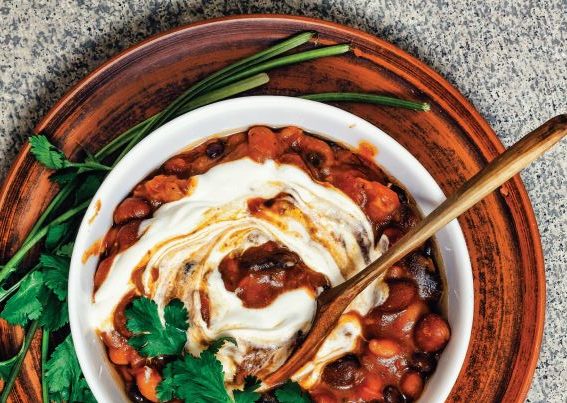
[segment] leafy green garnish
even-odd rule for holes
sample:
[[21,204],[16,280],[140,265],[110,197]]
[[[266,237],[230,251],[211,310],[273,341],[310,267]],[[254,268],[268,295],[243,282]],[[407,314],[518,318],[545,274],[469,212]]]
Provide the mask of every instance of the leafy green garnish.
[[9,324],[24,326],[31,320],[39,319],[43,310],[43,306],[41,302],[42,293],[44,289],[43,282],[44,280],[42,272],[35,271],[26,277],[22,282],[19,289],[7,302],[4,308],[0,314],[0,317],[4,318]]
[[72,164],[67,159],[63,152],[53,145],[49,141],[45,136],[41,135],[29,137],[29,141],[31,146],[31,153],[35,156],[36,160],[46,167],[55,170],[63,169],[70,166]]
[[181,354],[186,342],[186,332],[188,328],[187,315],[187,311],[182,302],[178,300],[172,300],[164,309],[164,325],[159,317],[157,304],[151,299],[144,297],[140,297],[133,300],[132,306],[126,309],[127,328],[135,335],[128,339],[128,343],[143,355],[152,357],[160,355],[177,355]]
[[63,302],[67,297],[68,276],[70,263],[69,259],[61,256],[46,254],[42,254],[40,257],[40,263],[44,269],[43,272],[43,279],[46,287],[52,291]]
[[237,342],[235,338],[228,336],[223,336],[214,341],[209,346],[207,350],[213,353],[214,354],[216,354],[224,344],[225,342],[229,342],[237,346]]
[[54,248],[69,234],[71,226],[70,222],[65,222],[60,224],[53,226],[49,228],[45,240],[45,245],[46,249],[50,250]]
[[163,372],[163,381],[157,386],[157,395],[160,400],[165,401],[170,400],[175,397],[185,400],[187,402],[203,403],[214,402],[232,402],[224,386],[224,372],[221,364],[212,352],[205,349],[198,358],[188,354],[183,358],[177,360],[167,365]]
[[[224,383],[224,373],[222,365],[214,355],[226,341],[236,343],[232,337],[224,337],[213,342],[209,348],[201,353],[199,357],[195,357],[189,354],[170,363],[164,368],[162,381],[157,388],[157,395],[161,402],[178,398],[188,402],[204,403],[215,402],[225,402],[230,403],[234,402],[226,390]],[[246,379],[245,390],[234,390],[234,399],[235,403],[254,403],[261,395],[254,391],[261,385],[257,379],[251,377]]]
[[46,375],[49,388],[50,400],[65,402],[96,402],[83,377],[73,346],[71,335],[68,335],[66,339],[60,344],[55,349],[46,365]]
[[248,376],[245,380],[245,386],[243,390],[236,390],[233,392],[235,403],[254,403],[260,398],[261,394],[255,391],[260,387],[261,383],[258,379],[252,376]]
[[69,259],[62,256],[42,254],[39,259],[39,269],[29,274],[23,279],[17,292],[9,298],[0,316],[9,322],[10,324],[24,326],[31,320],[39,320],[40,324],[49,330],[56,330],[68,323],[67,302],[67,281],[69,266]]
[[[50,142],[43,134],[29,137],[29,142],[31,146],[30,150],[38,162],[50,169],[57,170],[72,168],[78,169],[77,173],[94,170],[100,170],[107,171],[111,169],[111,168],[98,162],[94,157],[90,156],[87,157],[84,162],[75,163],[68,160],[64,153]],[[60,182],[66,183],[68,178]]]
[[299,385],[295,382],[289,380],[275,391],[275,395],[280,403],[309,403],[312,401],[308,394],[301,389]]

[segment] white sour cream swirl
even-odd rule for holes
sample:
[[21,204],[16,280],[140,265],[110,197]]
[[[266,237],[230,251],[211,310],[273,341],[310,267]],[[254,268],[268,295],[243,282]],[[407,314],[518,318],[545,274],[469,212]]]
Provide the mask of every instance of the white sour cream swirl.
[[[261,164],[244,157],[239,160],[217,165],[204,174],[194,177],[191,193],[180,200],[162,205],[151,218],[143,221],[139,231],[140,239],[129,248],[116,256],[105,280],[94,295],[93,326],[102,331],[113,331],[113,312],[124,296],[135,287],[131,280],[134,269],[147,261],[142,280],[145,289],[162,309],[171,298],[180,298],[189,312],[188,351],[196,355],[211,342],[222,336],[235,337],[237,345],[226,343],[217,355],[225,370],[225,380],[228,386],[238,386],[235,380],[236,373],[243,369],[260,377],[267,375],[282,365],[293,349],[299,332],[308,332],[316,309],[315,295],[307,289],[301,288],[284,292],[265,308],[257,309],[244,307],[241,299],[225,288],[218,266],[225,255],[274,240],[297,254],[308,267],[327,276],[332,286],[340,284],[382,253],[388,246],[387,238],[382,238],[375,250],[371,223],[359,207],[348,197],[336,188],[313,181],[309,175],[293,165],[279,164],[271,160]],[[294,376],[306,389],[314,386],[325,364],[355,349],[362,329],[356,316],[345,314],[335,329],[327,338],[314,358]],[[387,297],[387,287],[380,281],[376,281],[354,300],[347,311],[356,311],[363,316]],[[289,206],[283,214],[269,213],[254,215],[248,210],[248,200],[257,197],[269,199],[282,194]],[[210,315],[209,324],[201,316],[201,294],[208,296]],[[157,269],[159,274],[155,282],[151,268]]]

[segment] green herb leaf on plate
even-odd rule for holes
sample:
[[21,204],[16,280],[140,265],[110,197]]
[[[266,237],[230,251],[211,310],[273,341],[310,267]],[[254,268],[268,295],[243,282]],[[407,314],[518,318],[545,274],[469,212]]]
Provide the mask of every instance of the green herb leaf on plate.
[[46,375],[49,388],[50,400],[58,401],[77,402],[96,402],[89,389],[86,382],[83,377],[73,346],[71,335],[69,335],[63,342],[56,347],[49,360],[46,365]]
[[259,388],[261,384],[260,380],[252,376],[248,376],[245,380],[245,385],[243,390],[233,390],[234,399],[236,403],[254,403],[260,398],[261,394],[255,391]]
[[0,316],[13,325],[17,325],[24,326],[31,320],[39,319],[43,310],[43,306],[41,302],[41,295],[44,289],[43,284],[44,278],[42,272],[36,271],[25,278],[22,282],[18,290],[7,302]]
[[214,402],[233,402],[224,386],[224,372],[221,364],[212,352],[204,350],[199,357],[195,357],[190,354],[185,355],[184,357],[166,365],[163,372],[163,379],[157,388],[157,396],[162,401],[167,401],[175,397],[179,398],[187,402],[203,403]]
[[178,300],[171,301],[164,309],[164,314],[165,324],[163,324],[159,316],[157,304],[152,300],[145,297],[140,297],[133,300],[132,305],[126,311],[127,327],[134,335],[127,342],[143,355],[152,357],[160,355],[176,355],[181,354],[187,340],[186,335],[186,331],[188,328],[187,315],[187,311],[183,304]]
[[209,346],[207,350],[214,354],[216,354],[224,344],[225,342],[229,342],[235,345],[237,345],[236,339],[232,337],[228,336],[224,336],[214,341]]
[[295,382],[289,380],[275,391],[276,397],[280,403],[309,403],[312,401],[308,394],[301,389],[299,385]]

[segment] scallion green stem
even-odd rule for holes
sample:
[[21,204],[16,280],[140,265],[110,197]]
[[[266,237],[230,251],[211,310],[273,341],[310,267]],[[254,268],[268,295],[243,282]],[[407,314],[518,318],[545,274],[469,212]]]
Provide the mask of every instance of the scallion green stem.
[[49,343],[50,337],[50,333],[47,329],[43,329],[42,337],[41,352],[41,372],[42,394],[42,403],[49,403],[49,392],[47,383],[46,370],[46,366],[48,359]]
[[10,372],[9,378],[5,380],[4,386],[2,392],[0,396],[0,403],[6,403],[7,400],[12,389],[16,379],[19,373],[24,359],[31,345],[33,338],[38,327],[39,321],[33,321],[27,331],[22,347],[14,364]]
[[321,102],[355,102],[376,104],[380,105],[398,107],[419,111],[429,111],[431,106],[427,103],[410,101],[392,97],[365,93],[319,93],[317,94],[312,94],[300,96],[300,98]]
[[240,80],[261,72],[266,72],[275,68],[286,66],[320,58],[344,54],[350,50],[350,46],[346,44],[341,44],[314,49],[285,56],[264,62],[244,71],[233,75],[217,83],[212,89],[215,89],[229,84],[235,81]]
[[263,85],[269,82],[269,77],[266,73],[261,73],[248,78],[207,93],[194,99],[186,104],[180,111],[181,114],[185,113],[205,105],[207,105],[221,100],[237,94]]
[[29,275],[40,267],[40,265],[38,264],[35,266],[30,270],[20,279],[9,288],[10,289],[5,290],[1,288],[0,289],[0,304],[8,298],[16,291],[17,291],[21,284]]

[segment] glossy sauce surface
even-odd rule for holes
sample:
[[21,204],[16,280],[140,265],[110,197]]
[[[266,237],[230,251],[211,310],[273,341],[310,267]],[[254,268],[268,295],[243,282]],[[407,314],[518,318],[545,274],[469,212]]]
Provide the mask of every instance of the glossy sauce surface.
[[[105,237],[101,259],[94,281],[96,290],[104,281],[113,258],[136,242],[141,222],[152,215],[160,206],[180,199],[191,192],[193,176],[203,174],[216,165],[248,157],[257,162],[273,160],[281,164],[291,164],[308,173],[314,181],[339,189],[357,204],[371,221],[376,240],[384,234],[392,245],[420,219],[405,192],[366,156],[359,155],[339,145],[305,133],[292,126],[277,130],[259,126],[242,133],[211,140],[171,158],[140,184],[115,210],[113,226]],[[450,329],[438,310],[444,286],[430,246],[426,244],[389,270],[385,279],[389,292],[387,300],[363,316],[357,315],[364,331],[356,350],[329,363],[325,366],[317,383],[308,389],[316,402],[369,401],[403,402],[417,399],[421,393],[424,383],[434,370],[440,353],[450,338]],[[296,253],[275,242],[270,241],[224,257],[219,266],[225,288],[236,295],[249,308],[262,309],[288,290],[304,288],[316,295],[331,284],[326,276],[309,268]],[[155,382],[161,368],[156,362],[167,358],[143,359],[125,343],[130,335],[124,325],[124,310],[135,294],[125,297],[114,313],[115,333],[101,335],[112,361],[117,367],[131,393],[137,396],[149,387],[144,380]],[[248,199],[248,210],[255,216],[282,215],[291,209],[285,193],[270,199],[254,198]],[[207,323],[209,317],[207,295],[201,297],[201,314]],[[141,367],[149,368],[155,376],[138,376]],[[145,295],[143,285],[133,277],[137,288],[136,295]],[[145,399],[154,400],[151,392],[142,393]]]

